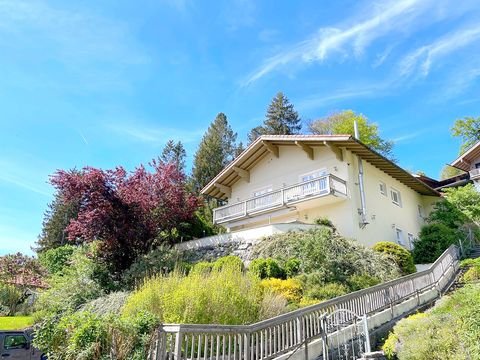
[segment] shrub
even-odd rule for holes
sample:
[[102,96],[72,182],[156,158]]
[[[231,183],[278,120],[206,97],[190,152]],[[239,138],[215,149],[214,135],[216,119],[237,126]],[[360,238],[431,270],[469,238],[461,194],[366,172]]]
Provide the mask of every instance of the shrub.
[[351,276],[347,279],[347,281],[348,285],[351,290],[354,291],[360,290],[366,288],[377,285],[381,282],[379,278],[372,276],[368,275],[356,274]]
[[434,308],[426,313],[415,315],[399,321],[388,338],[383,348],[388,359],[451,359],[455,360],[475,358],[480,354],[480,316],[480,285],[469,285],[442,299]]
[[206,323],[229,324],[246,324],[258,320],[262,293],[258,278],[243,273],[237,266],[225,266],[218,271],[204,272],[192,271],[188,276],[176,271],[164,276],[156,276],[148,280],[128,298],[122,312],[126,316],[133,316],[139,311],[146,311],[155,315],[161,322],[172,323]]
[[260,258],[274,258],[284,261],[291,258],[297,258],[300,262],[299,272],[305,274],[316,273],[322,283],[333,282],[345,282],[347,278],[355,274],[364,274],[378,278],[384,281],[392,279],[399,275],[399,269],[385,255],[377,253],[353,240],[349,240],[337,235],[330,229],[325,227],[315,229],[272,235],[255,244],[252,251],[253,255]]
[[0,283],[0,315],[11,316],[15,314],[17,310],[17,306],[22,302],[24,296],[24,292],[17,288],[16,286],[8,284],[4,284]]
[[98,282],[95,278],[96,272],[98,268],[93,252],[96,244],[90,244],[76,249],[71,258],[70,266],[66,267],[62,272],[50,276],[47,280],[50,287],[40,293],[36,303],[36,307],[41,313],[36,315],[37,318],[47,314],[55,313],[70,312],[74,311],[87,302],[103,295],[104,291]]
[[123,307],[129,294],[128,292],[114,292],[91,301],[83,305],[81,308],[82,311],[87,311],[102,316],[110,314],[120,314]]
[[339,296],[344,295],[349,292],[348,288],[344,285],[339,283],[328,283],[324,285],[318,285],[314,286],[306,291],[306,297],[311,299],[322,300],[326,300],[334,298]]
[[65,245],[59,247],[50,249],[42,252],[39,255],[39,260],[42,265],[47,269],[50,274],[54,274],[61,273],[67,265],[68,265],[75,250],[75,247],[71,245]]
[[268,319],[282,314],[287,311],[287,306],[288,302],[286,298],[282,294],[272,291],[266,291],[264,293],[260,307],[259,320],[264,319]]
[[67,314],[60,318],[50,316],[36,329],[34,345],[47,352],[49,359],[58,360],[97,360],[111,358],[122,360],[137,360],[146,359],[148,355],[148,349],[151,342],[151,333],[158,325],[158,321],[153,315],[140,311],[133,317],[126,318],[113,316],[102,316],[86,311],[80,311],[71,314]]
[[473,266],[464,273],[466,274],[463,274],[462,279],[463,282],[471,282],[480,280],[480,266]]
[[301,282],[296,279],[288,279],[284,280],[276,278],[269,278],[261,281],[262,286],[265,290],[270,291],[282,295],[287,301],[297,303],[300,301],[302,294],[302,287]]
[[285,266],[284,265],[286,276],[290,278],[295,276],[299,273],[301,265],[300,260],[296,258],[292,258],[286,261]]
[[190,274],[205,274],[211,272],[213,268],[213,263],[205,261],[201,261],[203,262],[199,262],[193,265],[190,271]]
[[217,271],[222,269],[223,267],[227,266],[236,267],[241,270],[243,270],[244,266],[242,261],[238,256],[228,255],[230,256],[226,256],[218,258],[213,264],[212,270],[217,270]]
[[141,283],[144,278],[159,274],[163,274],[171,272],[179,261],[181,260],[181,255],[179,251],[167,246],[160,246],[145,255],[138,257],[127,271],[126,270],[122,276],[124,282],[128,287],[132,287],[136,284]]
[[329,219],[325,217],[321,217],[314,219],[314,221],[315,224],[325,226],[330,228],[335,229],[335,227],[330,219]]
[[252,260],[249,266],[249,271],[261,279],[272,278],[284,279],[286,274],[285,275],[285,270],[281,267],[277,261],[271,258],[263,259],[265,258],[258,258],[253,260]]
[[415,263],[432,263],[452,244],[456,243],[458,235],[458,232],[447,226],[441,223],[432,223],[422,227],[419,237],[414,243],[414,248],[412,252]]
[[412,254],[406,249],[400,245],[392,242],[379,242],[373,246],[373,250],[384,254],[395,262],[400,269],[404,275],[410,274],[416,272],[416,270],[413,259]]

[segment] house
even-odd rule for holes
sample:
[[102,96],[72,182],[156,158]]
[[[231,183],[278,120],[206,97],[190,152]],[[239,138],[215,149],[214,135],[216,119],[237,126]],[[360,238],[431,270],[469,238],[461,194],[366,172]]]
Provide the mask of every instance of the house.
[[343,236],[354,238],[369,247],[379,241],[394,241],[410,249],[433,205],[439,199],[440,193],[350,135],[265,135],[257,139],[202,189],[202,194],[226,201],[225,205],[214,210],[214,222],[222,225],[232,232],[238,232],[275,224],[313,224],[317,218],[328,218]]
[[467,180],[467,182],[473,182],[477,190],[480,191],[480,141],[479,141],[456,159],[449,165],[467,172],[464,176]]

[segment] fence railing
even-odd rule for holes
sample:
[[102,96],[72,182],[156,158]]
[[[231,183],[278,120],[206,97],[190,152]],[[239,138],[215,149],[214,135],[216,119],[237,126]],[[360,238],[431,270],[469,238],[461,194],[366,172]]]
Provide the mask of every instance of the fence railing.
[[334,175],[329,174],[318,178],[269,192],[238,203],[231,204],[214,209],[214,222],[219,223],[248,216],[259,212],[273,209],[315,197],[319,197],[334,194],[340,194],[346,196],[347,192],[346,182]]
[[[158,337],[150,355],[151,360],[266,360],[271,359],[293,350],[310,339],[318,338],[322,332],[321,317],[327,314],[332,314],[338,309],[346,309],[359,316],[365,315],[369,316],[389,308],[393,310],[394,305],[435,287],[440,294],[455,275],[457,268],[459,256],[458,248],[452,245],[433,263],[429,269],[323,302],[319,304],[300,309],[266,320],[254,324],[233,326],[225,325],[211,325],[189,324],[161,325],[158,331]],[[347,315],[343,320],[350,321]]]

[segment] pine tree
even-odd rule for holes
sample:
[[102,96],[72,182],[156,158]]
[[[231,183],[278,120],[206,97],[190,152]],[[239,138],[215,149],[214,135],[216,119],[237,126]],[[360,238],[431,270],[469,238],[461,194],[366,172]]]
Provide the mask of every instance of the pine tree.
[[194,189],[198,192],[226,166],[230,162],[235,158],[237,148],[236,143],[237,134],[234,133],[228,122],[226,115],[222,113],[219,113],[209,127],[202,139],[195,155],[192,173],[192,183]]
[[169,140],[164,147],[161,155],[160,160],[163,164],[174,163],[183,174],[185,171],[185,164],[186,152],[184,147],[181,141],[176,142],[173,140]]
[[297,111],[295,111],[293,104],[291,104],[286,96],[280,91],[272,100],[267,110],[266,117],[262,126],[257,126],[251,130],[248,136],[250,142],[252,142],[258,137],[262,135],[287,135],[298,134],[301,129],[301,120]]

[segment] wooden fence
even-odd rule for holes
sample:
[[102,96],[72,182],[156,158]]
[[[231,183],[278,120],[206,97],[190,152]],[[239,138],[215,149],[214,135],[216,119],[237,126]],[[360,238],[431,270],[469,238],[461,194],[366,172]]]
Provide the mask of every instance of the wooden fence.
[[[150,360],[269,360],[296,349],[304,343],[317,338],[322,334],[321,317],[340,309],[346,309],[359,316],[369,316],[389,308],[393,310],[393,306],[433,288],[440,294],[456,275],[459,253],[457,246],[452,245],[433,263],[429,269],[326,301],[250,325],[231,325],[171,324],[160,325],[157,338],[150,354]],[[346,317],[344,321],[352,320]]]

